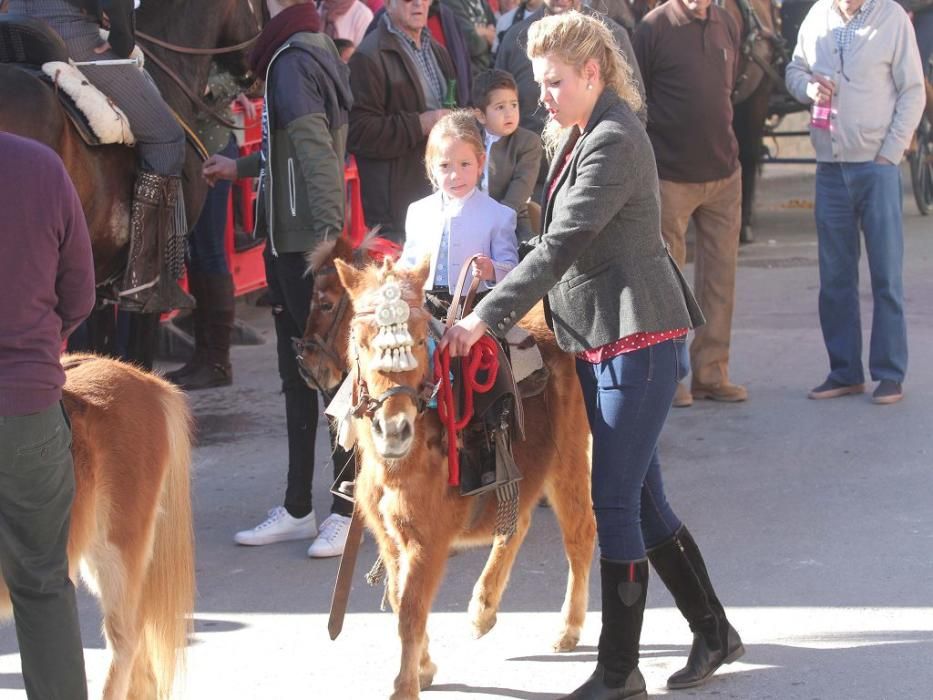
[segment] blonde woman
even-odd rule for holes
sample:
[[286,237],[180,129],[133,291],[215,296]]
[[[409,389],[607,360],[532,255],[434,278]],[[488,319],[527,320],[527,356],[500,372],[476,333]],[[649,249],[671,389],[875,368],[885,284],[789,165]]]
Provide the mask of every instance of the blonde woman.
[[636,114],[642,105],[630,68],[614,43],[611,33],[599,20],[575,12],[544,18],[530,27],[527,49],[549,118],[544,137],[557,144],[545,192],[543,231],[534,248],[444,340],[454,354],[465,354],[488,327],[502,335],[544,296],[559,346],[577,355],[577,368],[593,436],[592,491],[601,553],[602,623],[596,671],[568,698],[574,700],[646,700],[645,682],[638,669],[639,640],[645,604],[650,559],[695,633],[687,666],[669,679],[669,688],[683,688],[701,684],[721,665],[737,658],[745,651],[713,589],[696,543],[665,500],[657,445],[677,384],[688,371],[685,344],[686,332],[704,321],[687,283],[661,241],[657,171],[649,139]]

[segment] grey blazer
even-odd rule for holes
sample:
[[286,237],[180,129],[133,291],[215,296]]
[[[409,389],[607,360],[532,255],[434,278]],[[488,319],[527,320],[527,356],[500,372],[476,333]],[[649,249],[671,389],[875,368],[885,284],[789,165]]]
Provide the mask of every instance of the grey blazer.
[[527,204],[535,186],[541,166],[543,147],[540,136],[519,126],[516,131],[493,144],[490,150],[487,190],[489,195],[495,200],[515,210],[517,214],[517,233],[520,240],[528,238],[531,232],[530,223],[527,212]]
[[[546,295],[550,310],[550,322],[560,347],[569,353],[595,348],[635,333],[697,327],[705,321],[689,287],[661,239],[658,179],[652,148],[642,123],[614,92],[606,89],[598,100],[586,129],[581,134],[576,126],[564,142],[552,164],[549,184],[560,171],[552,196],[547,199],[543,217],[543,234],[535,239],[535,248],[476,306],[476,314],[501,336]],[[566,166],[559,170],[570,153]]]

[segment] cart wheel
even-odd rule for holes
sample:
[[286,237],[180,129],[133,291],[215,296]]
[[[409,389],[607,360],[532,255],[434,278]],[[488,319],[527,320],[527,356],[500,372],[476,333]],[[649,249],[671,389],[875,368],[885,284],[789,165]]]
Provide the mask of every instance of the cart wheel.
[[912,184],[915,201],[919,210],[922,215],[929,215],[933,208],[933,127],[928,117],[924,116],[917,131],[917,148],[909,157]]

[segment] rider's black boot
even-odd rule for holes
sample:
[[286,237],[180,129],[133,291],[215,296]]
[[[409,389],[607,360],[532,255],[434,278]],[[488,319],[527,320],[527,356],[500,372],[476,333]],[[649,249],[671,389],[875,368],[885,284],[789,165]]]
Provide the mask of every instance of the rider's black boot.
[[733,662],[744,654],[744,647],[737,632],[728,621],[723,607],[715,593],[700,551],[686,527],[682,526],[671,539],[648,551],[649,560],[672,595],[678,608],[688,621],[694,637],[686,666],[668,679],[668,687],[672,689],[688,688],[702,684],[723,664]]
[[173,309],[192,308],[195,301],[177,284],[183,270],[184,248],[187,233],[180,188],[180,178],[141,171],[135,183],[130,224],[130,242],[126,268],[121,285],[117,292],[118,302],[123,310],[142,313],[162,313]]
[[583,685],[561,700],[648,700],[645,682],[638,668],[640,636],[646,600],[648,577],[648,560],[624,562],[601,559],[602,605],[602,627],[598,649],[598,662],[595,671]]

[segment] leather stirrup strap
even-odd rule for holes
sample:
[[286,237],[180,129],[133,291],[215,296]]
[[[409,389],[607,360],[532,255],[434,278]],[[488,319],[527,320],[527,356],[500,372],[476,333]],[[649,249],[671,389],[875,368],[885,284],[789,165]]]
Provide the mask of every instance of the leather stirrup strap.
[[472,309],[472,305],[478,288],[481,281],[479,277],[473,276],[471,282],[470,287],[462,304],[461,303],[463,291],[467,276],[471,274],[473,262],[481,256],[477,254],[471,257],[466,261],[461,269],[457,284],[453,294],[445,324],[446,328],[450,328],[461,318],[469,313]]
[[353,575],[361,541],[363,518],[358,507],[355,507],[353,513],[343,554],[339,566],[331,603],[328,625],[328,630],[331,640],[335,640],[341,633],[346,612]]

